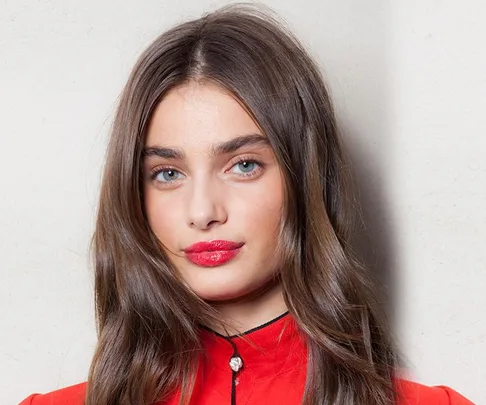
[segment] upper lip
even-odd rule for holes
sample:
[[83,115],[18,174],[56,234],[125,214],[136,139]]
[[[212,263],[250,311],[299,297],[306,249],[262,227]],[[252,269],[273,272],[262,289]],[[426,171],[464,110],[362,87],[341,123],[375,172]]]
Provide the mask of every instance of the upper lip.
[[184,249],[184,253],[197,253],[211,251],[232,250],[241,247],[244,243],[224,240],[212,240],[210,241],[203,241],[195,243]]

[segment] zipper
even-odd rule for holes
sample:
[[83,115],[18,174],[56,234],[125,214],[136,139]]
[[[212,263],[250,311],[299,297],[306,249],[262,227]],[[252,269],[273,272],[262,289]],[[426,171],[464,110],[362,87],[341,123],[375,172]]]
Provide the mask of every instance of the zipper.
[[232,345],[233,349],[233,353],[229,360],[229,366],[232,371],[232,377],[231,375],[232,380],[231,389],[231,405],[236,405],[236,388],[237,382],[236,384],[238,373],[242,369],[243,365],[243,361],[239,353],[235,344],[230,337],[226,340]]

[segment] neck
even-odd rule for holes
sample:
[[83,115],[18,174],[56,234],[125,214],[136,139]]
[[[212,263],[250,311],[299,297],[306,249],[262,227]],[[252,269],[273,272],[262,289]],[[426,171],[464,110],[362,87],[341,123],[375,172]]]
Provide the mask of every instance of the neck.
[[261,291],[238,300],[222,302],[212,302],[211,305],[218,310],[222,320],[227,327],[224,329],[218,325],[212,325],[211,327],[214,331],[226,336],[240,334],[257,327],[276,318],[284,313],[288,310],[283,297],[281,283],[268,285]]

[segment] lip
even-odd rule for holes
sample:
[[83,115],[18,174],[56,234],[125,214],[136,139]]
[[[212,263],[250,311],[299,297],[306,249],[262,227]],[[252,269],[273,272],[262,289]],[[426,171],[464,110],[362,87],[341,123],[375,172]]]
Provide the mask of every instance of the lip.
[[199,266],[206,267],[213,267],[221,265],[228,262],[234,258],[239,252],[244,243],[222,240],[213,240],[211,241],[206,241],[198,242],[188,247],[184,251],[188,260]]

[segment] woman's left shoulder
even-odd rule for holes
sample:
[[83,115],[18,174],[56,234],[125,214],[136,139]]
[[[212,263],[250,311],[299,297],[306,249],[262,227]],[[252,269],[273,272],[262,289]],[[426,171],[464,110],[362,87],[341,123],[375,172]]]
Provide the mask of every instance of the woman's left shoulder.
[[396,380],[396,386],[401,398],[397,405],[425,405],[429,404],[440,405],[473,405],[475,404],[453,389],[447,386],[442,385],[438,386],[428,386],[409,380],[400,378]]

